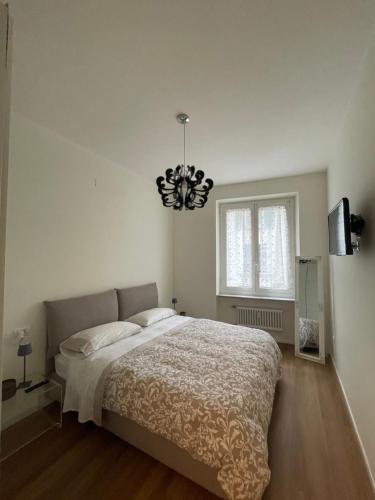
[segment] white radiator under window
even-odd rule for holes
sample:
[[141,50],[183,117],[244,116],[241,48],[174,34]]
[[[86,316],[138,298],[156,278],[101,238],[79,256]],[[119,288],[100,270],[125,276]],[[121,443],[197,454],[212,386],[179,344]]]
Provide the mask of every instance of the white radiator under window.
[[237,316],[237,324],[240,325],[274,331],[283,331],[283,311],[276,309],[269,309],[250,307],[246,307],[236,306]]

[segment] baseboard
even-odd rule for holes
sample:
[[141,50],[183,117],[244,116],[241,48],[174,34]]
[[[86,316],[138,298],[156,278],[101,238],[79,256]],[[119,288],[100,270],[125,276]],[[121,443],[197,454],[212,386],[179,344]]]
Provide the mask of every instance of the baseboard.
[[375,493],[375,479],[372,473],[367,455],[356,424],[345,390],[338,371],[333,356],[330,356],[332,361],[333,366],[342,392],[344,399],[351,421],[358,441],[362,454],[374,493]]

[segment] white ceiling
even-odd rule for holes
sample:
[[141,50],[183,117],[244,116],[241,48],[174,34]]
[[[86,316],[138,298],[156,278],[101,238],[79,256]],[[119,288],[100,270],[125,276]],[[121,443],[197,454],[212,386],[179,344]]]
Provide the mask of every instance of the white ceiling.
[[188,133],[188,161],[203,169],[217,184],[294,174],[324,169],[329,162],[350,96],[357,78],[360,64],[375,18],[375,0],[31,0],[12,0],[11,7],[14,23],[13,108],[32,120],[105,157],[153,178],[182,161],[182,126],[175,121],[176,112],[184,111],[192,115]]

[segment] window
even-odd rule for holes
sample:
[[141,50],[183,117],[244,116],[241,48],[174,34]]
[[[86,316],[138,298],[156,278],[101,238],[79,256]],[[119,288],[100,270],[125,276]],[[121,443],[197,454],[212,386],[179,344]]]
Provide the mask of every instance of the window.
[[219,204],[220,229],[219,234],[220,251],[219,284],[221,294],[265,297],[294,298],[294,267],[295,245],[294,208],[294,197],[280,199],[267,199],[228,203],[224,202]]

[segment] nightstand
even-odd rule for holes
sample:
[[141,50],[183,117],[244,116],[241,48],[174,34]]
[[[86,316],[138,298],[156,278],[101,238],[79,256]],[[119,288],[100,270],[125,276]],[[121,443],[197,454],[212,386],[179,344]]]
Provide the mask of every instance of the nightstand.
[[[20,449],[52,428],[57,427],[61,428],[62,424],[62,386],[56,381],[47,378],[48,382],[41,386],[30,392],[26,393],[24,389],[18,389],[15,395],[9,399],[2,402],[1,421],[2,425],[1,440],[0,462]],[[32,386],[46,379],[42,374],[32,374]]]

